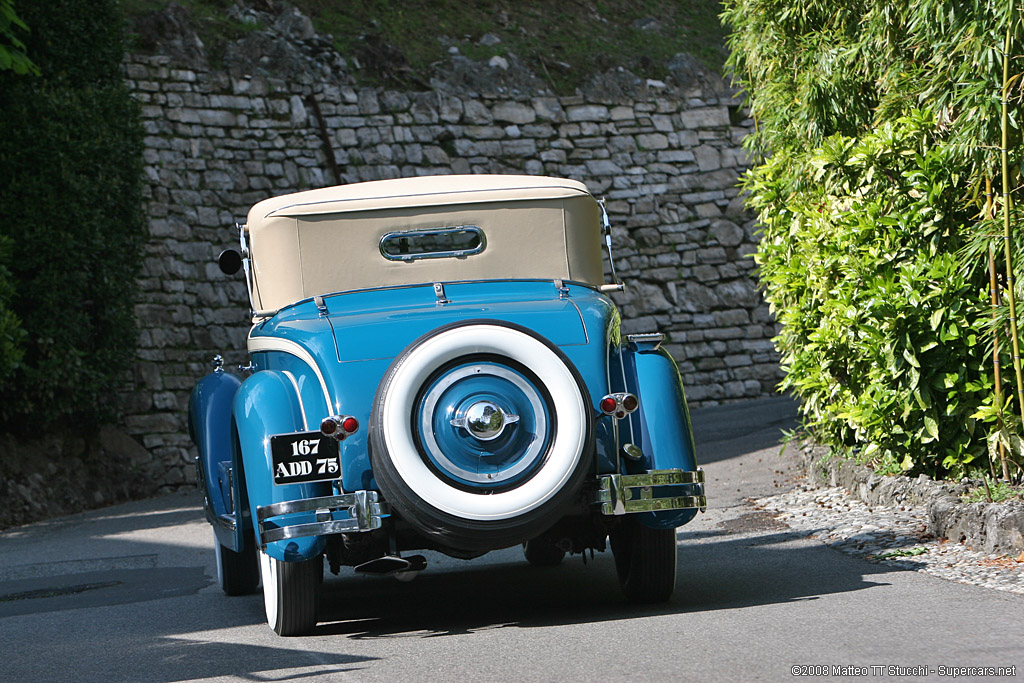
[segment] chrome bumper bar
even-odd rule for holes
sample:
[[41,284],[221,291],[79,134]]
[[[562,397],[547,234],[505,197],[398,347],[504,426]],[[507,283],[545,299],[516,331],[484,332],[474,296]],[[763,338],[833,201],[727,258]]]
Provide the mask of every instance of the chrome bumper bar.
[[[390,513],[389,505],[379,499],[377,491],[357,491],[352,493],[276,503],[257,508],[257,521],[258,539],[262,550],[271,542],[295,538],[340,533],[361,532],[382,528],[382,518]],[[297,513],[315,513],[317,521],[292,524],[267,522],[271,518]],[[334,519],[335,513],[348,513],[348,518]]]
[[620,515],[642,512],[651,512],[690,509],[699,509],[703,511],[706,507],[706,497],[704,493],[704,470],[690,471],[671,469],[667,470],[652,470],[644,474],[622,474],[602,475],[598,477],[599,489],[593,493],[592,502],[600,504],[602,515]]

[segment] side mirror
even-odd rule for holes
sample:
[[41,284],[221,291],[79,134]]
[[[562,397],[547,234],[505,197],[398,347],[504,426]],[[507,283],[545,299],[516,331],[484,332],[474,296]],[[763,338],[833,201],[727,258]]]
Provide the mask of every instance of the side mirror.
[[218,258],[218,264],[221,271],[227,275],[234,275],[241,269],[243,261],[241,254],[237,251],[233,249],[228,249],[221,252]]

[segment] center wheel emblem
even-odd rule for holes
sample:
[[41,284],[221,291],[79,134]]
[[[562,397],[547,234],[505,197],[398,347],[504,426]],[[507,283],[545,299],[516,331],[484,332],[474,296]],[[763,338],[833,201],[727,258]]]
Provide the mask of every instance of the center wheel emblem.
[[520,419],[518,415],[506,413],[498,406],[490,401],[483,400],[470,405],[463,414],[451,420],[450,425],[465,429],[475,438],[482,441],[490,441],[499,437],[507,425],[515,423]]

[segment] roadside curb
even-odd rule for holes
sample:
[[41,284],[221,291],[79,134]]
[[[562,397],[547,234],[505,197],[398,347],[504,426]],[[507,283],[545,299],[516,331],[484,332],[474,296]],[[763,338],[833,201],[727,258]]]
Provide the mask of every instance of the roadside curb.
[[899,506],[912,505],[926,508],[930,531],[934,536],[962,543],[972,549],[992,554],[1018,554],[1024,551],[1024,503],[1015,501],[1002,503],[962,503],[960,497],[978,482],[940,483],[922,475],[915,479],[903,476],[884,476],[852,461],[833,456],[829,447],[803,441],[800,448],[809,481],[816,486],[839,486],[847,490],[852,496],[869,505]]

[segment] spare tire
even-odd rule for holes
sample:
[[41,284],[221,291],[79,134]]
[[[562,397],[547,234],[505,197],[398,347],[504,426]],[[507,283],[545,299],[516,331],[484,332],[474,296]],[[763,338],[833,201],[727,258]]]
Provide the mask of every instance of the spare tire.
[[371,462],[379,488],[401,517],[442,546],[469,551],[483,551],[519,544],[542,533],[559,519],[568,504],[574,502],[593,458],[593,412],[580,374],[557,347],[528,329],[504,321],[472,320],[443,326],[414,341],[395,359],[380,383],[374,403],[370,431]]

